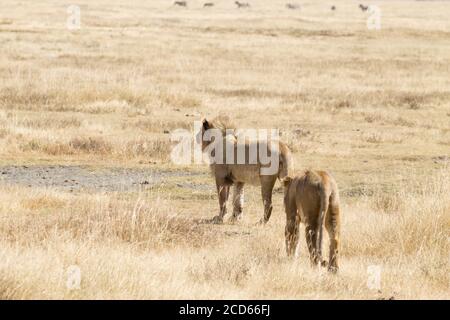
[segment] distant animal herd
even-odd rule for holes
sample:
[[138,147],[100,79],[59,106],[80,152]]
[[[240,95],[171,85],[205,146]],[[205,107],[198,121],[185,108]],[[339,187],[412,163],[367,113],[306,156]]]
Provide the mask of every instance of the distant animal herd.
[[[299,10],[301,9],[301,5],[297,3],[286,3],[285,7],[290,10]],[[244,2],[234,1],[234,3],[238,9],[243,8],[249,8],[251,7],[250,3],[246,2]],[[175,1],[172,6],[187,7],[188,5],[187,1]],[[210,8],[215,6],[215,2],[206,2],[203,4],[203,8]],[[369,10],[369,6],[363,4],[359,4],[359,7],[361,11],[365,12]],[[331,11],[336,11],[337,7],[333,4],[330,8]]]

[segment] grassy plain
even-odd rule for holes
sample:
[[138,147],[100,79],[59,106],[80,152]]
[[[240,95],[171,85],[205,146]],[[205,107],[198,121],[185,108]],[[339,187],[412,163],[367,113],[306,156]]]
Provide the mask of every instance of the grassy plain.
[[[0,19],[0,166],[80,165],[101,170],[105,168],[144,168],[192,173],[192,177],[173,175],[141,192],[64,191],[59,189],[0,183],[0,299],[224,298],[353,299],[449,299],[450,165],[450,3],[443,1],[377,1],[381,11],[381,30],[369,30],[366,25],[368,14],[359,10],[357,1],[302,2],[301,10],[286,10],[284,1],[252,1],[251,9],[236,9],[231,1],[218,0],[215,7],[202,9],[202,1],[188,1],[188,8],[173,7],[171,1],[76,0],[81,10],[81,30],[67,29],[67,8],[74,1],[3,1]],[[241,128],[278,128],[293,151],[296,169],[319,168],[331,171],[340,185],[343,211],[341,271],[336,277],[310,268],[303,240],[298,261],[287,261],[284,250],[284,216],[281,193],[275,192],[273,217],[266,227],[255,226],[263,212],[258,188],[246,187],[244,219],[237,224],[209,225],[200,222],[217,214],[218,208],[213,182],[205,165],[179,167],[169,162],[170,133],[177,128],[189,128],[202,116],[212,117],[226,113]],[[69,291],[67,269],[74,264],[81,269],[81,288]],[[371,265],[381,267],[381,288],[374,289],[367,285]]]

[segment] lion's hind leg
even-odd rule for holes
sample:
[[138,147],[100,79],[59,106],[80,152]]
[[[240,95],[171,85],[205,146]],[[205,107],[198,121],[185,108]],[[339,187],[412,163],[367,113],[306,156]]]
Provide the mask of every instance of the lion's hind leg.
[[297,209],[295,205],[287,205],[285,209],[286,211],[286,221],[285,234],[286,250],[288,257],[292,257],[297,255],[297,251],[299,239],[299,230],[300,218],[297,214]]
[[335,199],[331,199],[327,214],[325,223],[325,227],[328,233],[329,237],[329,259],[328,270],[331,272],[337,272],[339,268],[338,259],[339,250],[340,242],[340,210],[338,201],[332,201]]
[[310,257],[311,264],[316,265],[317,265],[317,259],[315,246],[317,233],[316,235],[316,227],[315,225],[307,224],[305,228],[305,236],[308,249]]

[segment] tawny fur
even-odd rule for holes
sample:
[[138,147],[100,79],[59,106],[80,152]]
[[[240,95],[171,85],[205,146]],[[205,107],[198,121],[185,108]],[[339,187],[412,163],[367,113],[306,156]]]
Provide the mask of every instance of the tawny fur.
[[338,263],[338,259],[340,235],[340,204],[338,188],[334,178],[328,173],[324,171],[305,171],[305,172],[292,178],[287,176],[283,181],[284,189],[284,201],[286,216],[286,226],[285,231],[286,245],[286,249],[288,256],[292,256],[296,255],[298,245],[299,233],[299,227],[300,221],[306,225],[305,231],[306,239],[311,261],[315,265],[320,264],[326,266],[327,262],[322,260],[322,248],[323,228],[324,224],[328,233],[330,241],[328,267],[329,271],[336,272],[339,268]]
[[[227,201],[229,197],[230,187],[234,187],[233,198],[233,213],[231,219],[232,221],[237,220],[242,216],[243,210],[244,195],[243,190],[244,184],[261,185],[261,191],[264,208],[264,215],[260,222],[265,224],[269,220],[272,210],[272,193],[274,185],[277,179],[282,179],[287,176],[292,165],[290,150],[284,143],[278,141],[266,143],[258,143],[258,141],[245,141],[245,152],[246,160],[244,164],[237,163],[237,149],[243,144],[238,139],[239,133],[231,124],[227,118],[220,117],[210,121],[202,119],[202,130],[197,135],[197,142],[202,143],[202,151],[213,143],[221,143],[230,145],[234,150],[234,161],[230,164],[222,163],[224,164],[213,163],[210,165],[211,173],[215,179],[219,200],[219,214],[212,220],[217,223],[221,223],[227,212]],[[261,170],[264,166],[258,157],[256,164],[249,164],[249,152],[252,148],[253,144],[257,144],[259,148],[266,148],[271,152],[275,152],[273,143],[278,143],[278,171],[272,175],[267,175],[261,174]],[[205,132],[210,129],[219,129],[223,132],[224,138],[220,141],[205,141],[202,138]],[[226,129],[230,129],[228,133],[226,135]]]

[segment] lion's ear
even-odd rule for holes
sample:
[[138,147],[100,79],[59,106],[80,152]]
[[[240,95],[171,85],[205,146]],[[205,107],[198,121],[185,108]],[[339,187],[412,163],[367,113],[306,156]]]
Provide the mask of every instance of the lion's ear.
[[206,130],[210,129],[211,125],[210,124],[206,118],[205,117],[202,121],[202,123],[204,130]]
[[292,178],[288,176],[286,176],[282,181],[282,183],[284,187],[288,187],[292,181]]

